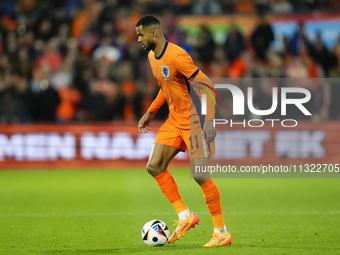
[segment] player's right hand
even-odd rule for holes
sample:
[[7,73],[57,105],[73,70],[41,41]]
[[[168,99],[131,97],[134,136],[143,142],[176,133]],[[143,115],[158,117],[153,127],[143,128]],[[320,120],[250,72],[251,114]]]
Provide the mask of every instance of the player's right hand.
[[149,111],[147,111],[142,117],[139,122],[138,124],[138,128],[139,132],[147,133],[147,132],[149,129],[149,124],[152,119],[154,115],[155,114]]

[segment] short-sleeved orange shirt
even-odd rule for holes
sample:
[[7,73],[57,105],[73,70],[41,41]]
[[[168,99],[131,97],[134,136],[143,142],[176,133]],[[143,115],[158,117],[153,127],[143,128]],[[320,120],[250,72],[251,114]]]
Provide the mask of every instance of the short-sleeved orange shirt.
[[[190,129],[190,79],[193,79],[200,71],[194,63],[190,55],[181,48],[167,41],[160,56],[156,57],[153,51],[150,51],[148,56],[153,74],[161,89],[157,103],[161,104],[167,101],[169,106],[169,119],[174,126],[185,129]],[[152,105],[149,110],[154,113],[153,106]],[[155,110],[158,110],[159,105],[157,106]]]

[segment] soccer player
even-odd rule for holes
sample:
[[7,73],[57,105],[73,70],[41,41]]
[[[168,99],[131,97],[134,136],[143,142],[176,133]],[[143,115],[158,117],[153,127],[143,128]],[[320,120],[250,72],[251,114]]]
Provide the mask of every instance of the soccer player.
[[189,150],[190,162],[195,181],[199,184],[203,192],[206,203],[211,214],[214,226],[213,238],[203,247],[221,246],[231,244],[232,238],[225,226],[222,211],[219,191],[213,180],[209,177],[209,173],[195,173],[195,166],[207,166],[210,156],[214,155],[214,139],[216,135],[216,130],[213,124],[215,109],[213,100],[207,100],[206,116],[200,114],[201,105],[199,101],[203,91],[213,92],[213,83],[197,68],[192,59],[183,49],[167,41],[164,37],[160,21],[155,16],[147,15],[139,20],[136,25],[136,30],[138,41],[146,50],[150,50],[148,56],[153,74],[160,87],[159,93],[148,110],[139,121],[138,126],[139,132],[147,132],[149,124],[157,110],[167,101],[169,106],[169,117],[157,133],[153,148],[146,167],[148,172],[154,177],[163,193],[178,213],[179,220],[175,222],[176,228],[167,243],[172,243],[184,236],[187,231],[200,222],[197,215],[190,211],[182,199],[175,181],[167,169],[169,163],[178,152]]

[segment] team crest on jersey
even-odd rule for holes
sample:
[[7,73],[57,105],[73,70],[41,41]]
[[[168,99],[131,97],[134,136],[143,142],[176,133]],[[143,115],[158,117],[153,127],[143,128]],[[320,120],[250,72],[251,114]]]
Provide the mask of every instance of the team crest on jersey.
[[170,75],[169,68],[168,67],[164,65],[163,67],[162,65],[162,75],[166,78],[168,78]]

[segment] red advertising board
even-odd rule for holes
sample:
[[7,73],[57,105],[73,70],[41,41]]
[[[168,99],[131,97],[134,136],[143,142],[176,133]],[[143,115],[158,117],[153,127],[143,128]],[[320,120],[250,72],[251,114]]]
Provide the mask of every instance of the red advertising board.
[[285,127],[276,123],[272,128],[272,123],[268,124],[263,127],[259,128],[248,127],[240,128],[240,124],[231,128],[226,125],[220,125],[217,128],[219,137],[216,140],[216,154],[214,158],[217,161],[227,162],[232,165],[240,165],[281,164],[285,165],[290,164],[340,164],[340,122],[305,122],[299,121],[297,127]]
[[[152,123],[148,134],[139,133],[136,127],[137,123],[129,123],[116,122],[112,123],[77,125],[0,125],[0,168],[63,168],[67,169],[98,168],[145,167],[158,129],[162,123]],[[315,123],[310,122],[299,122],[298,126],[293,128],[285,128],[280,125],[273,127],[269,125],[260,128],[246,127],[239,125],[232,127],[224,125],[217,125],[216,153],[214,159],[226,161],[234,165],[287,164],[323,163],[332,164],[340,163],[340,122],[332,122]],[[188,153],[180,153],[172,162],[170,167],[189,167]]]
[[[76,125],[2,125],[0,129],[0,167],[5,168],[106,168],[131,167],[137,166],[142,167],[146,165],[148,157],[151,151],[155,135],[161,123],[154,123],[150,129],[148,134],[140,134],[137,129],[137,123],[124,123],[116,122],[110,123]],[[183,160],[174,160],[173,165],[183,165]]]

